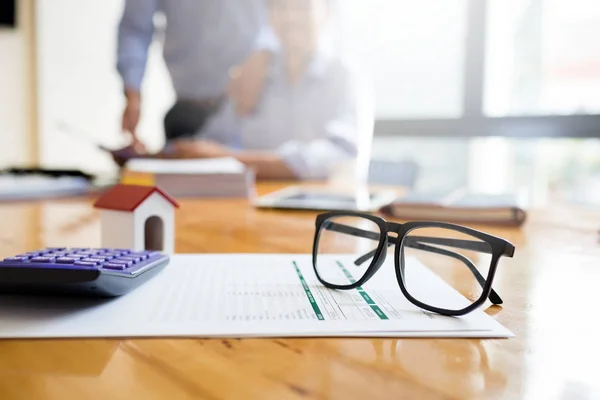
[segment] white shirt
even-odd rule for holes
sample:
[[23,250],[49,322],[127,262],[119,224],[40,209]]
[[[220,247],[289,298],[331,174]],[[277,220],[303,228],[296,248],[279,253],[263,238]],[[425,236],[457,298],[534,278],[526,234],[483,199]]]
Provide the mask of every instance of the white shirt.
[[357,167],[367,168],[371,147],[373,117],[371,113],[370,96],[361,82],[362,77],[355,69],[331,52],[325,43],[319,48],[304,74],[294,83],[287,82],[280,52],[274,54],[265,85],[257,108],[253,115],[241,119],[235,113],[233,105],[229,102],[225,103],[217,114],[211,118],[198,136],[241,150],[269,150],[278,152],[289,168],[301,179],[325,179],[338,167],[348,161],[357,161],[363,164]]

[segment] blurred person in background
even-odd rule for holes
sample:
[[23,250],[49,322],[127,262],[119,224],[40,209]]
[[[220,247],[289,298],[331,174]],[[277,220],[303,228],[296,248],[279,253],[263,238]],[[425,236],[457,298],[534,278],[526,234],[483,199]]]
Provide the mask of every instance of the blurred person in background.
[[[181,158],[196,158],[232,156],[256,171],[257,178],[270,179],[326,179],[339,168],[348,165],[364,170],[368,169],[374,119],[369,92],[372,87],[361,81],[363,77],[346,58],[336,53],[332,21],[335,5],[332,0],[267,0],[269,22],[275,40],[273,49],[255,51],[246,62],[233,69],[230,96],[197,134],[195,138],[174,141],[167,156]],[[235,91],[248,86],[261,88],[252,112],[238,100],[244,97]],[[258,72],[256,66],[264,66],[264,73]],[[261,77],[260,82],[248,82],[257,77]]]
[[[258,179],[326,179],[341,168],[353,168],[363,174],[368,169],[374,120],[371,96],[372,86],[363,81],[354,64],[336,52],[332,22],[335,6],[333,0],[265,0],[269,25],[268,29],[260,29],[259,46],[243,61],[229,69],[228,96],[195,133],[193,139],[188,136],[170,141],[162,152],[152,155],[136,147],[134,157],[189,158],[234,157],[255,171]],[[123,159],[116,161],[122,165]]]
[[[207,119],[218,110],[226,96],[230,69],[246,59],[245,72],[251,71],[258,58],[249,58],[250,54],[257,49],[273,47],[269,44],[270,36],[264,35],[266,22],[264,0],[126,0],[118,29],[117,69],[122,79],[126,105],[122,118],[122,130],[132,136],[132,151],[145,152],[143,144],[138,140],[137,129],[143,100],[141,94],[149,47],[157,32],[155,21],[156,13],[162,13],[166,21],[163,55],[176,95],[176,102],[164,118],[165,140],[168,144],[172,140],[192,135],[203,127]],[[257,89],[248,84],[242,88],[236,88],[240,113],[249,112],[253,106],[251,91]],[[254,77],[253,82],[260,85],[260,77]]]

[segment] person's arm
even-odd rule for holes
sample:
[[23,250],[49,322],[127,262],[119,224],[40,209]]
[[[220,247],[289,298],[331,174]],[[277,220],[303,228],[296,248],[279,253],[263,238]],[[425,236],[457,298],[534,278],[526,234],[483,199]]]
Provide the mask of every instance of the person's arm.
[[268,179],[291,180],[296,178],[295,174],[289,169],[281,157],[277,154],[270,152],[237,151],[210,140],[200,139],[181,139],[172,142],[169,146],[158,153],[139,155],[145,158],[178,159],[212,158],[231,157],[236,159],[254,171],[257,179]]
[[280,156],[276,154],[270,153],[253,152],[245,151],[237,154],[233,153],[233,157],[247,166],[248,168],[253,170],[257,179],[266,180],[293,180],[297,178],[295,173],[291,170]]
[[124,131],[131,133],[135,139],[136,134],[135,130],[139,120],[141,105],[141,87],[148,56],[148,50],[154,34],[154,15],[157,10],[157,0],[126,0],[118,28],[117,57],[117,70],[123,81],[123,88],[126,101],[126,106],[123,116],[122,127]]

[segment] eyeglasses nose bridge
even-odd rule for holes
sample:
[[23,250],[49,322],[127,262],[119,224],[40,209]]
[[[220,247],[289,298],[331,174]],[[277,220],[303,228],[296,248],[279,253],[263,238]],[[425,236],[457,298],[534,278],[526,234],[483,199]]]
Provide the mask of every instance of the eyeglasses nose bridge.
[[393,231],[389,231],[386,236],[387,244],[386,248],[388,248],[393,245],[395,245],[398,243],[399,237],[398,233]]

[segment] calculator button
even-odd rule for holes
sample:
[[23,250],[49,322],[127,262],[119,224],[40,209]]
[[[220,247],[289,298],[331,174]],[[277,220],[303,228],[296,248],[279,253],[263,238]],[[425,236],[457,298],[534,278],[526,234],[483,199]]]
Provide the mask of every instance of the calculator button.
[[63,251],[68,250],[64,247],[48,247],[43,250],[45,251],[50,251],[54,252],[59,251]]
[[149,252],[136,252],[134,253],[130,253],[129,256],[133,256],[140,257],[143,259],[146,259],[150,257],[151,253]]
[[33,256],[29,254],[17,254],[12,257],[27,257],[25,258],[30,259],[35,256]]
[[127,249],[107,249],[111,252],[118,252],[122,254],[127,254],[131,253],[131,250]]
[[107,253],[103,253],[102,256],[107,257],[117,257],[121,255],[121,253],[117,252],[105,252]]
[[130,266],[134,263],[130,260],[127,260],[117,259],[115,260],[111,260],[110,264],[118,264],[123,265]]
[[31,251],[33,252],[27,252],[23,254],[25,255],[29,255],[27,256],[33,257],[42,255],[42,253],[38,251],[36,252],[35,252]]
[[79,255],[86,256],[90,256],[98,254],[98,252],[96,251],[80,251],[82,252],[77,252],[74,254]]
[[77,261],[73,263],[73,265],[78,266],[96,267],[98,265],[94,262]]
[[12,256],[14,257],[9,257],[4,259],[4,261],[23,262],[28,260],[30,258],[27,256]]
[[33,262],[50,263],[54,262],[56,258],[51,256],[37,256],[39,257],[34,257],[29,261]]
[[72,264],[77,261],[79,260],[79,258],[67,257],[60,257],[56,259],[56,263],[67,264]]
[[129,256],[123,256],[118,259],[121,260],[127,260],[131,261],[135,263],[139,262],[141,259],[142,258],[137,256],[133,256],[127,255]]
[[98,260],[94,258],[83,258],[78,261],[90,263],[94,263],[96,265],[101,263],[103,261]]
[[93,256],[94,257],[84,258],[82,261],[96,262],[101,263],[106,261],[107,260],[103,257]]
[[141,251],[143,252],[136,253],[136,255],[140,256],[144,255],[142,256],[146,257],[141,259],[148,259],[156,256],[161,254],[160,252],[154,251]]
[[127,268],[127,265],[115,263],[106,262],[102,267],[106,269],[115,270],[123,270]]

